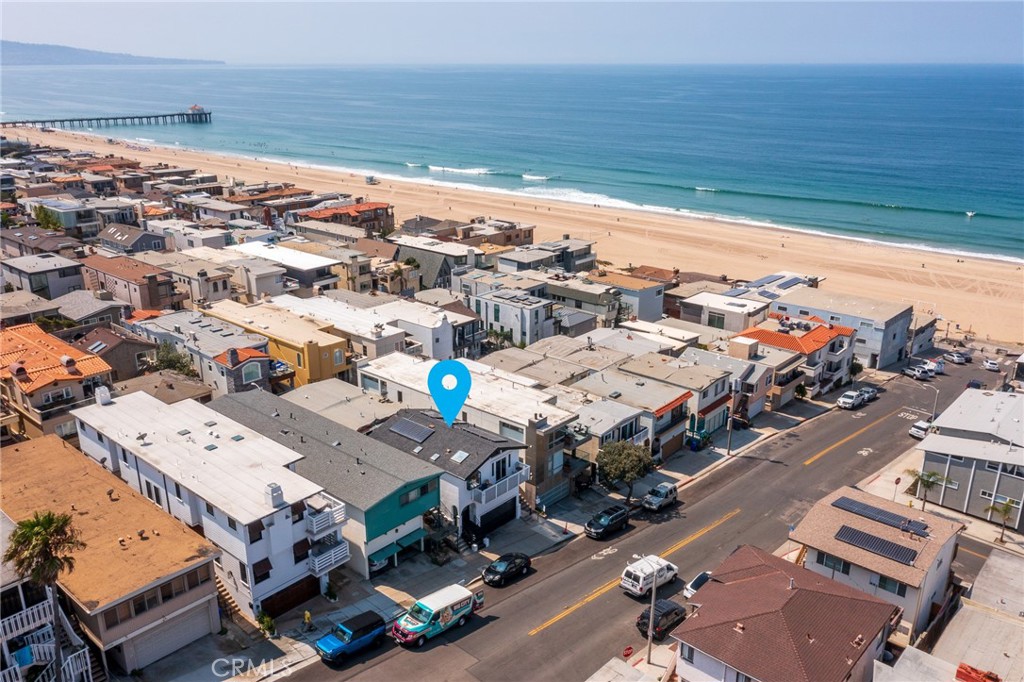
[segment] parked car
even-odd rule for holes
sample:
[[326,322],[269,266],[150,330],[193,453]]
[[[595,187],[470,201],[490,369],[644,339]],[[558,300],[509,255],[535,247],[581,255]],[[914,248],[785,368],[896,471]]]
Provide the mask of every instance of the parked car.
[[847,391],[841,395],[836,404],[839,408],[846,409],[854,409],[862,405],[865,400],[863,395],[858,391]]
[[930,373],[930,377],[936,374],[945,374],[945,362],[942,358],[937,360],[932,360],[926,361],[921,365]]
[[329,633],[318,640],[315,645],[316,651],[324,661],[335,663],[372,645],[377,647],[383,640],[387,630],[386,622],[379,614],[373,611],[366,611],[335,625]]
[[909,430],[909,435],[917,439],[922,439],[926,437],[931,427],[931,422],[923,420],[914,423]]
[[966,383],[966,388],[971,389],[982,389],[986,386],[981,381],[972,379]]
[[620,578],[620,587],[625,591],[635,596],[643,597],[649,595],[652,589],[667,583],[674,583],[678,574],[678,566],[656,555],[650,555],[641,558],[627,565]]
[[501,586],[512,579],[528,573],[531,567],[531,558],[524,553],[511,553],[502,555],[482,570],[482,580],[488,585]]
[[643,498],[642,503],[643,508],[656,512],[673,503],[677,500],[677,490],[674,484],[663,482],[650,490],[647,495]]
[[999,363],[995,360],[991,359],[985,359],[982,363],[982,368],[986,370],[993,371],[1000,371]]
[[943,355],[944,359],[954,364],[967,364],[968,360],[963,354],[956,352],[950,352]]
[[483,606],[484,595],[483,591],[475,593],[463,586],[455,584],[441,589],[419,600],[401,617],[392,626],[392,636],[400,644],[422,647],[427,640],[453,627],[460,627],[466,624],[470,616]]
[[917,368],[926,374],[928,379],[934,378],[937,370],[928,363],[924,363],[922,364],[916,365]]
[[[686,618],[686,611],[685,607],[673,601],[666,599],[658,599],[654,605],[653,639],[661,641],[677,626]],[[642,637],[647,638],[651,621],[651,609],[648,605],[637,618],[636,626]]]
[[920,366],[906,367],[902,372],[905,375],[917,380],[925,380],[929,378],[928,373]]
[[858,393],[860,393],[863,398],[865,403],[870,402],[878,398],[878,392],[876,388],[870,386],[866,386],[859,389]]
[[684,597],[688,599],[693,597],[696,593],[711,577],[711,572],[705,571],[699,574],[688,583],[686,585],[683,591]]
[[585,534],[589,537],[597,539],[601,539],[614,532],[623,528],[627,525],[629,515],[626,507],[619,505],[614,505],[600,512],[585,524],[584,528]]

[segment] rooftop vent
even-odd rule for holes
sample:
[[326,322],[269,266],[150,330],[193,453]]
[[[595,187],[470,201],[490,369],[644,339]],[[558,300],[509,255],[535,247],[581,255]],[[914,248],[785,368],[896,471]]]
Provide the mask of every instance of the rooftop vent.
[[278,508],[284,505],[283,490],[279,484],[275,483],[267,483],[265,490],[265,500],[267,505],[274,508]]

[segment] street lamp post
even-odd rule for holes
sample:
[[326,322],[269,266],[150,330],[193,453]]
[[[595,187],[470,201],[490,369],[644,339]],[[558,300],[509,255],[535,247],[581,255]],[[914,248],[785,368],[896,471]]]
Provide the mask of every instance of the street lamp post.
[[[648,638],[647,659],[648,666],[652,665],[651,656],[652,656],[654,627],[655,609],[657,582],[657,572],[652,576],[651,603],[649,612],[648,633]],[[641,559],[646,558],[646,555],[643,556],[635,554],[633,556],[634,559]]]

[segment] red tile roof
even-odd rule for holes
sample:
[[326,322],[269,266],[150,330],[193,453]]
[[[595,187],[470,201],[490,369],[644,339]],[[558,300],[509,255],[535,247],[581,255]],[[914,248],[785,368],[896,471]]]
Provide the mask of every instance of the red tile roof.
[[694,600],[702,606],[673,631],[672,636],[735,669],[762,682],[842,682],[855,667],[862,656],[874,657],[874,641],[898,611],[899,607],[814,573],[755,547],[740,546],[712,572],[713,578],[702,587]]
[[225,351],[213,358],[214,362],[230,367],[238,366],[252,359],[268,359],[270,356],[263,352],[250,348],[237,348],[239,362],[234,366],[229,363],[228,358],[228,351]]
[[336,215],[348,215],[352,217],[358,217],[359,213],[379,209],[387,209],[391,204],[379,202],[369,202],[339,207],[335,207],[305,212],[300,212],[303,217],[313,219],[324,219],[332,217]]
[[789,350],[807,355],[811,354],[827,345],[837,338],[844,336],[848,337],[854,335],[854,329],[845,326],[824,324],[819,324],[812,329],[802,334],[782,333],[778,331],[756,327],[749,328],[736,335],[754,339],[766,345]]
[[[0,380],[17,381],[22,391],[30,394],[43,387],[64,381],[80,381],[88,377],[109,373],[111,369],[107,363],[96,355],[77,348],[45,332],[37,324],[25,324],[7,328],[0,336]],[[21,379],[15,373],[19,367],[24,367],[25,373]],[[66,357],[73,361],[69,367],[61,360]]]
[[172,278],[168,270],[142,262],[126,256],[119,256],[110,258],[98,255],[93,255],[80,260],[83,266],[114,277],[137,283],[144,283],[146,275],[154,274],[166,278]]
[[162,315],[164,311],[156,310],[136,309],[126,320],[126,322],[139,322],[155,318]]

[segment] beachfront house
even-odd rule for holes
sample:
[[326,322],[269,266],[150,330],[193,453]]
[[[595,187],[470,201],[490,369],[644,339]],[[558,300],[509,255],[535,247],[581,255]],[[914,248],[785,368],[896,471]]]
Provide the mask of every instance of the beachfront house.
[[594,270],[582,281],[613,287],[620,292],[617,319],[637,319],[647,321],[658,321],[662,318],[664,292],[666,285],[656,282],[604,270]]
[[449,289],[452,285],[452,271],[463,266],[477,267],[482,254],[478,248],[454,242],[444,242],[426,237],[399,235],[393,235],[387,239],[399,247],[397,260],[404,263],[417,263],[420,273],[420,289],[439,288]]
[[737,296],[728,296],[710,292],[701,292],[679,302],[680,319],[720,329],[736,332],[740,332],[765,320],[769,309],[768,303],[741,298]]

